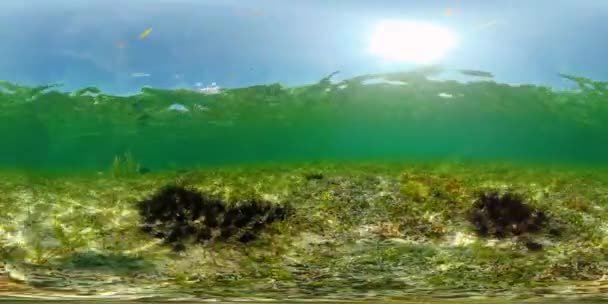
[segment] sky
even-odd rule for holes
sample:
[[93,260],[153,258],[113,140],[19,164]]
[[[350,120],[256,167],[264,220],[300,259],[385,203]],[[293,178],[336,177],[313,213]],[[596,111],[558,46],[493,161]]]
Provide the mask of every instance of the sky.
[[[237,87],[278,82],[291,86],[315,82],[338,69],[342,78],[363,74],[405,70],[416,67],[416,63],[391,61],[369,52],[370,36],[375,25],[387,19],[423,21],[448,28],[458,36],[458,43],[435,63],[455,68],[474,69],[492,72],[500,82],[563,86],[567,83],[558,77],[559,72],[608,81],[608,21],[608,1],[604,0],[495,0],[425,1],[403,0],[122,0],[1,0],[0,8],[0,79],[28,85],[35,85],[62,82],[67,90],[94,85],[109,93],[126,94],[139,91],[142,86],[169,88],[195,88],[197,83],[208,85],[215,81],[220,87]],[[137,38],[147,28],[153,29],[145,39]]]

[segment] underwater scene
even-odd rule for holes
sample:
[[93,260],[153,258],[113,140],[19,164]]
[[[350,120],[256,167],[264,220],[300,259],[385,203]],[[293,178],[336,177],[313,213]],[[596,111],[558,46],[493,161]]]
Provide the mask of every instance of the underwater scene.
[[604,1],[531,1],[289,0],[135,0],[129,1],[7,0],[0,2],[0,204],[0,303],[85,303],[314,302],[451,303],[598,303],[608,299],[608,69],[608,42],[600,39],[608,30],[608,3]]

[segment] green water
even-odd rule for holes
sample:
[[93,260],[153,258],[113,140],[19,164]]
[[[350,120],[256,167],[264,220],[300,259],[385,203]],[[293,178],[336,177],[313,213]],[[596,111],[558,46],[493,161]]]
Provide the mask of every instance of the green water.
[[[464,83],[428,80],[429,71],[422,70],[413,72],[363,76],[333,84],[327,77],[316,84],[294,88],[274,84],[227,90],[218,95],[205,95],[192,91],[143,88],[139,94],[123,97],[105,95],[94,87],[75,92],[61,92],[53,86],[31,88],[2,82],[0,94],[0,137],[3,141],[0,153],[0,166],[46,170],[105,170],[116,156],[129,153],[147,169],[156,170],[197,166],[289,161],[366,160],[406,159],[413,160],[499,160],[532,162],[604,164],[607,159],[608,109],[606,83],[578,77],[564,76],[572,80],[574,90],[556,91],[546,87],[527,85],[513,86],[487,81]],[[364,80],[379,78],[402,82],[406,84],[364,84]],[[175,103],[185,106],[189,112],[169,111],[169,106]]]

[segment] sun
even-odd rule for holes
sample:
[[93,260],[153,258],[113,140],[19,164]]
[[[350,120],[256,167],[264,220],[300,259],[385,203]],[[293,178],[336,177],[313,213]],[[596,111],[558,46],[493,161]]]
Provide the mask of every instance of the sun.
[[370,53],[390,61],[420,64],[428,64],[436,62],[445,56],[449,50],[453,48],[457,42],[457,38],[456,34],[447,28],[434,24],[426,22],[402,20],[383,20],[377,24],[372,33],[369,46]]

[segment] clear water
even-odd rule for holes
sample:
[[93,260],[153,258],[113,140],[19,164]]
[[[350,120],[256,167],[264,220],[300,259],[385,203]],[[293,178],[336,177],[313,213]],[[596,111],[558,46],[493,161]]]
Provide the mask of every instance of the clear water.
[[[6,1],[0,3],[0,145],[1,206],[6,214],[0,222],[0,255],[4,269],[0,273],[0,300],[33,302],[27,298],[100,301],[149,297],[213,300],[305,299],[310,301],[358,299],[404,303],[551,301],[591,302],[603,298],[606,271],[605,222],[608,188],[605,166],[608,160],[608,85],[603,55],[608,47],[598,36],[607,31],[608,6],[600,1],[539,1],[510,5],[471,0],[453,3],[406,1],[251,1],[87,1]],[[148,244],[160,239],[142,233],[136,205],[169,184],[187,185],[236,206],[251,198],[294,205],[296,216],[274,226],[250,246],[235,242],[188,246],[184,253],[171,252],[171,244]],[[551,218],[540,232],[490,237],[478,234],[465,213],[488,188],[521,193],[525,201]],[[454,245],[456,237],[471,236],[475,241]],[[532,249],[528,237],[543,246],[540,254]],[[395,222],[398,232],[379,231]],[[206,259],[208,254],[220,256],[220,263]],[[92,260],[81,261],[82,254],[93,254]],[[558,236],[549,232],[559,228],[566,232]],[[148,274],[145,265],[160,273]]]

